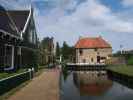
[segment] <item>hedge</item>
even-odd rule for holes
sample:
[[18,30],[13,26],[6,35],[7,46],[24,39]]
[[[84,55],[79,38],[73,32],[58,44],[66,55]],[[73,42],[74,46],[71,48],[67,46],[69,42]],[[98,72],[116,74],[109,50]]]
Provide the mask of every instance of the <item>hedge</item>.
[[22,83],[26,81],[31,79],[32,77],[33,79],[33,71],[27,71],[16,75],[5,78],[0,80],[0,95],[1,95],[16,87]]

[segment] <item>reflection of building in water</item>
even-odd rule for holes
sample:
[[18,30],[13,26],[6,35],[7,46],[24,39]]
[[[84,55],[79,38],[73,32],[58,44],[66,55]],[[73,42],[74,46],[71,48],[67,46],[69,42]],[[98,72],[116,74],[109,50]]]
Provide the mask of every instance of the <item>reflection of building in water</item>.
[[81,95],[100,95],[106,92],[112,85],[112,81],[108,80],[107,76],[105,71],[97,72],[99,71],[89,71],[85,72],[80,72],[74,73],[73,77],[75,85],[79,88]]

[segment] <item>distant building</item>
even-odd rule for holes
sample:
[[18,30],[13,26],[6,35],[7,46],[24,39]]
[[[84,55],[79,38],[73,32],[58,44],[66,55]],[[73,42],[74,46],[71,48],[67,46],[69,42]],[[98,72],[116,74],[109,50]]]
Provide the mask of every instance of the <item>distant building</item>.
[[41,65],[49,64],[53,64],[54,60],[54,55],[55,57],[54,52],[54,44],[53,37],[49,38],[51,37],[46,37],[42,40],[41,45],[41,63],[40,61]]
[[0,68],[12,69],[16,69],[21,67],[25,67],[30,65],[34,62],[32,58],[33,58],[33,56],[32,52],[38,48],[37,43],[37,37],[34,20],[33,15],[33,11],[32,7],[30,10],[5,10],[4,7],[0,6]]
[[110,55],[112,55],[112,48],[110,44],[101,37],[88,37],[86,38],[80,38],[76,44],[75,46],[76,52],[76,63],[87,63],[92,64],[101,63],[105,63],[106,59],[109,59]]

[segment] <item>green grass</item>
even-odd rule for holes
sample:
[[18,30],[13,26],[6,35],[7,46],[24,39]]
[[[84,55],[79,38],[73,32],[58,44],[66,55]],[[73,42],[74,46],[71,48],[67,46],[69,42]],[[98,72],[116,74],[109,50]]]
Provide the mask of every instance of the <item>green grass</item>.
[[[21,84],[15,88],[12,89],[8,92],[0,96],[0,100],[6,100],[11,96],[24,87],[32,81],[33,80],[29,80]],[[26,69],[21,69],[15,73],[0,73],[0,77],[3,78],[9,77],[9,76],[18,74],[26,71]],[[34,77],[37,77],[42,74],[42,71],[43,73],[45,69],[43,69],[39,70],[38,72],[36,72]]]
[[44,69],[47,68],[47,65],[39,65],[38,67],[39,71],[40,69]]
[[21,69],[16,72],[8,73],[6,72],[0,73],[0,79],[1,79],[11,76],[21,73],[26,71],[26,69]]
[[6,93],[0,96],[0,100],[8,100],[8,98],[11,98],[9,97],[15,94],[15,93],[27,85],[32,81],[30,80],[27,81],[21,84],[15,88],[12,89]]
[[131,76],[133,76],[133,66],[123,65],[118,65],[114,66],[109,66],[107,69],[112,71],[115,72],[126,75]]
[[133,65],[133,56],[129,57],[127,60],[127,64],[129,65]]

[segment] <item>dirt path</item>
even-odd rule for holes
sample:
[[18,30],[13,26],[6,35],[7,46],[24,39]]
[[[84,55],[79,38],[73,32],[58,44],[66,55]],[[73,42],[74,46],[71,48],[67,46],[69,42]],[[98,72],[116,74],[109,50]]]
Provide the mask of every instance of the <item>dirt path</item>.
[[33,79],[28,85],[21,89],[13,95],[11,97],[10,96],[8,100],[59,100],[59,70],[55,69],[53,70],[49,70],[45,71],[39,76]]

